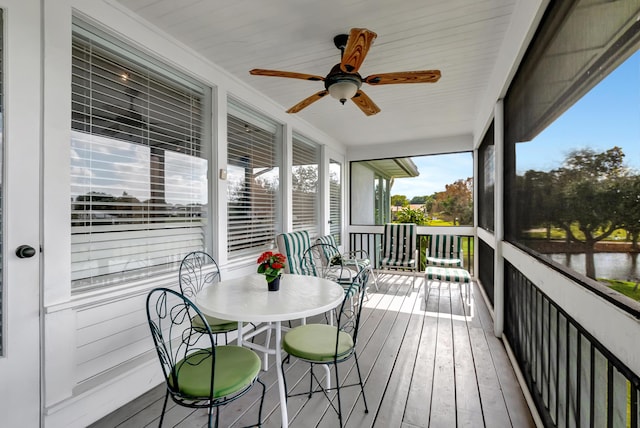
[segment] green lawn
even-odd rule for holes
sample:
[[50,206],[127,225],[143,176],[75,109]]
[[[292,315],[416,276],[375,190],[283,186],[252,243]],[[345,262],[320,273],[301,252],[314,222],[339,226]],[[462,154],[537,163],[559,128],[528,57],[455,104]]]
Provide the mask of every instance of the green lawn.
[[640,301],[640,287],[634,291],[636,284],[635,282],[624,281],[599,278],[598,280],[602,282],[608,283],[611,288],[637,301]]
[[427,222],[427,226],[453,226],[453,222],[449,221],[441,220],[437,219],[439,220],[430,220]]
[[[538,239],[547,239],[547,232],[545,228],[532,229],[534,230],[524,231],[523,233],[526,237]],[[616,229],[610,236],[605,239],[605,241],[624,241],[627,237],[627,232],[623,229]],[[550,238],[555,240],[564,239],[566,238],[566,234],[564,230],[560,228],[551,228],[550,233]],[[584,234],[574,225],[572,228],[572,233],[579,239],[584,239]],[[601,233],[599,230],[597,234]]]

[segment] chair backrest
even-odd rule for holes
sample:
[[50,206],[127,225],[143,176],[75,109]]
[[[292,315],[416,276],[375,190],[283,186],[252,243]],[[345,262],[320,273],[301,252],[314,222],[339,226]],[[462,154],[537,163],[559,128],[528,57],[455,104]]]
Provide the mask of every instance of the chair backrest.
[[[370,270],[362,266],[347,289],[345,289],[345,296],[336,317],[336,324],[339,328],[339,331],[344,331],[350,333],[353,339],[354,345],[357,343],[357,339],[360,323],[362,309],[365,295],[365,288],[369,280]],[[337,355],[338,349],[338,344],[339,332],[336,341],[336,348],[335,352]],[[358,299],[355,303],[351,301],[352,297],[358,295]]]
[[390,259],[397,262],[407,261],[414,258],[417,247],[417,226],[413,223],[406,223],[396,224],[386,223],[384,229],[382,248],[382,257]]
[[[329,244],[323,243],[316,243],[307,249],[304,254],[300,266],[300,274],[306,275],[310,275],[333,280],[340,281],[343,277],[344,268],[343,267],[343,261],[337,248]],[[347,277],[350,281],[352,277],[350,274]]]
[[323,261],[328,264],[332,258],[341,256],[334,236],[332,235],[326,235],[318,238],[317,237],[316,244],[324,244],[322,248],[323,251],[321,255],[323,256]]
[[[155,288],[148,294],[146,303],[147,317],[152,336],[169,391],[173,396],[188,399],[194,398],[182,392],[184,389],[180,383],[180,373],[182,369],[189,370],[189,366],[204,364],[211,365],[210,400],[214,394],[215,340],[204,317],[193,303],[183,295],[173,290],[165,288]],[[193,319],[198,319],[201,323],[196,329],[193,325]],[[188,363],[184,363],[188,357]]]
[[201,251],[195,251],[186,255],[182,260],[179,271],[179,283],[181,291],[187,298],[195,298],[195,295],[204,288],[220,281],[221,279],[219,268],[212,256],[205,252]]
[[284,233],[277,236],[276,241],[279,252],[285,255],[287,259],[285,267],[285,273],[302,274],[301,264],[304,254],[311,246],[309,235],[307,231],[297,231],[299,232]]
[[428,256],[446,259],[461,259],[462,257],[461,237],[454,235],[431,235],[429,243],[429,251]]

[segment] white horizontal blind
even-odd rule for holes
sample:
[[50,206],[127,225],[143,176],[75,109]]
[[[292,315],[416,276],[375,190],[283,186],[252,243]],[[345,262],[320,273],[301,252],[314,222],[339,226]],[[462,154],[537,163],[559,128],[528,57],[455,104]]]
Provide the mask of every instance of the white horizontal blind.
[[337,244],[341,245],[342,215],[342,165],[338,162],[331,159],[329,167],[330,205],[330,233],[335,239]]
[[136,61],[136,51],[123,56],[124,48],[76,26],[72,43],[71,231],[71,266],[73,285],[75,290],[116,283],[174,269],[183,256],[193,250],[205,248],[208,197],[207,174],[208,162],[202,148],[203,125],[202,120],[205,107],[205,90],[196,91],[192,85],[185,85],[168,77],[176,72],[166,73],[144,60]]
[[273,248],[279,217],[279,205],[280,155],[277,125],[265,124],[266,119],[250,120],[250,115],[241,113],[236,106],[230,105],[228,119],[228,157],[227,161],[228,225],[228,259],[233,260]]
[[312,240],[318,236],[318,207],[319,203],[318,180],[320,149],[318,145],[311,142],[306,141],[302,138],[294,135],[292,143],[292,157],[293,161],[292,170],[292,195],[293,229],[295,231],[307,230]]

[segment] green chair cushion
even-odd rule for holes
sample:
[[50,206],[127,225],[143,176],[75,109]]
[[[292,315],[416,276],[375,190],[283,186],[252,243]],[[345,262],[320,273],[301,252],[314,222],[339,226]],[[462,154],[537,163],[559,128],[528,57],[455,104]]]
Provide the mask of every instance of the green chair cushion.
[[[261,369],[261,361],[256,353],[246,348],[235,346],[217,346],[216,351],[216,356],[214,386],[214,398],[224,397],[240,391],[252,384]],[[206,398],[210,395],[211,372],[211,348],[205,350],[201,350],[190,355],[176,364],[176,371],[178,375],[178,382],[180,393],[186,396],[193,397]],[[169,385],[173,386],[173,380],[169,378]]]
[[[333,361],[336,348],[336,340],[337,328],[333,326],[321,324],[307,324],[295,328],[286,333],[283,339],[283,348],[287,353],[296,357],[311,361],[324,362],[328,362]],[[354,345],[352,336],[345,332],[341,331],[338,338],[338,359],[352,351]]]
[[[227,332],[237,330],[238,326],[238,322],[226,320],[204,315],[204,317],[209,325],[210,329],[214,334]],[[192,325],[194,329],[204,329],[204,326],[202,320],[199,316],[194,316],[192,319]]]

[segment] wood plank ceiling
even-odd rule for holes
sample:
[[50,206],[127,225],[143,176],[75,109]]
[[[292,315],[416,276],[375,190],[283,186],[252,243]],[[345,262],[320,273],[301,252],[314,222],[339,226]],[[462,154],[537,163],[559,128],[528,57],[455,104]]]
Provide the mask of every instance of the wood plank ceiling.
[[422,140],[430,138],[472,133],[476,115],[509,24],[516,0],[398,0],[394,1],[336,0],[313,1],[307,0],[230,0],[117,0],[123,5],[273,100],[285,110],[323,88],[323,83],[293,79],[248,75],[251,68],[275,69],[325,76],[340,59],[340,51],[333,45],[333,37],[354,27],[368,28],[378,35],[360,70],[363,77],[376,73],[431,69],[440,69],[443,77],[435,84],[390,85],[374,86],[363,84],[363,89],[383,111],[367,118],[351,101],[343,105],[329,97],[318,101],[296,115],[346,145],[359,145]]

